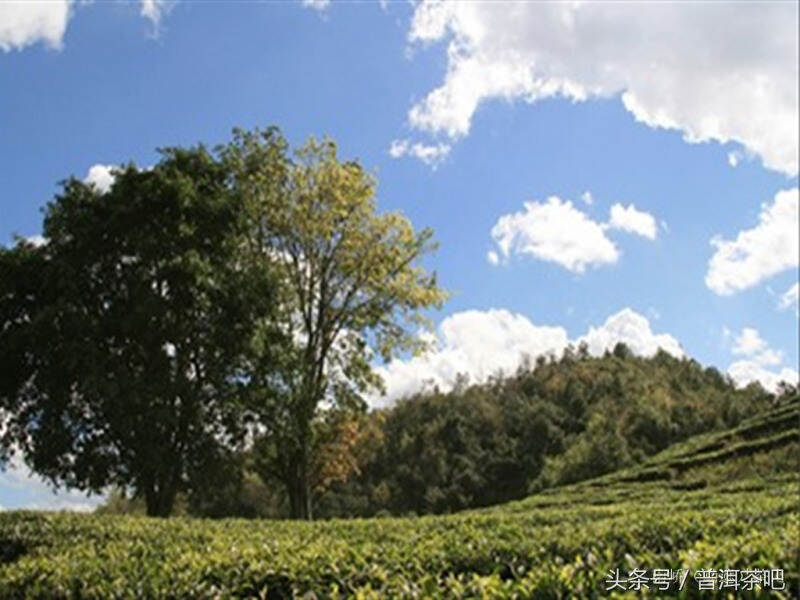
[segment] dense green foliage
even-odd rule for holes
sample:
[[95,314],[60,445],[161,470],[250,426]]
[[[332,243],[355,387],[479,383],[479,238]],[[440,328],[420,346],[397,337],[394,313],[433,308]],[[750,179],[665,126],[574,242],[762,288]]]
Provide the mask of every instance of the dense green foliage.
[[[693,434],[733,426],[746,417],[770,409],[775,399],[756,384],[740,391],[714,368],[703,369],[697,362],[662,352],[651,358],[635,357],[622,344],[602,357],[589,357],[584,350],[568,351],[558,360],[539,359],[534,367],[522,366],[514,376],[492,378],[488,383],[469,386],[463,376],[451,392],[427,391],[404,399],[391,408],[374,412],[346,423],[350,428],[325,430],[348,434],[330,439],[333,452],[318,452],[314,481],[320,481],[319,473],[328,474],[327,485],[315,485],[315,514],[330,517],[441,513],[490,505],[524,497],[528,493],[597,476],[616,469],[637,464],[654,453]],[[224,489],[214,488],[203,501],[190,503],[185,509],[194,516],[288,516],[290,512],[284,492],[256,474],[257,455],[244,453],[241,464],[244,471]],[[118,501],[109,511],[122,513],[135,511],[135,507]]]
[[[110,485],[133,490],[151,515],[168,516],[182,493],[194,511],[204,514],[247,514],[247,505],[239,501],[254,470],[267,482],[284,486],[293,517],[311,518],[311,493],[347,476],[354,466],[349,454],[353,416],[365,412],[364,394],[382,384],[373,370],[373,355],[388,359],[399,350],[415,350],[424,345],[417,333],[423,309],[441,304],[447,296],[430,273],[416,263],[435,246],[430,229],[415,231],[408,219],[397,212],[377,213],[376,180],[355,161],[339,160],[334,142],[311,140],[293,153],[277,128],[247,132],[235,129],[232,141],[211,153],[202,147],[166,149],[157,165],[145,170],[130,165],[115,170],[109,190],[70,177],[45,212],[41,245],[19,240],[13,249],[0,247],[0,464],[17,450],[33,470],[55,484],[96,492]],[[242,454],[245,438],[251,453]]]
[[231,179],[231,192],[244,206],[251,225],[246,254],[253,260],[265,262],[278,271],[280,284],[277,318],[273,321],[289,344],[284,344],[279,355],[268,348],[265,358],[256,352],[247,371],[251,397],[258,398],[253,407],[262,426],[254,451],[254,466],[265,481],[276,481],[285,487],[292,517],[312,518],[312,490],[322,477],[317,477],[319,455],[326,454],[333,460],[329,440],[344,416],[365,411],[364,393],[381,385],[371,362],[376,354],[387,360],[399,350],[415,350],[423,345],[417,331],[422,319],[418,311],[441,304],[447,295],[437,286],[436,277],[417,264],[421,257],[435,248],[429,228],[416,232],[407,218],[397,212],[377,213],[376,180],[355,161],[341,161],[332,140],[310,140],[291,155],[286,141],[274,127],[265,131],[235,131],[233,141],[219,151]]
[[116,171],[113,185],[106,191],[73,178],[63,183],[63,190],[46,208],[43,229],[47,242],[37,246],[22,241],[11,249],[0,248],[0,426],[3,448],[17,447],[31,468],[54,483],[96,492],[112,484],[131,486],[145,499],[149,514],[169,515],[177,492],[214,486],[209,476],[225,470],[238,440],[244,433],[238,383],[251,329],[271,310],[275,288],[266,269],[251,269],[238,257],[245,228],[241,205],[228,191],[227,172],[204,148],[162,150],[160,162],[145,171],[130,165]]
[[452,392],[422,392],[370,417],[378,434],[364,437],[360,473],[344,483],[337,484],[319,498],[318,513],[330,516],[369,516],[385,510],[398,515],[448,512],[521,498],[530,492],[585,479],[640,462],[671,444],[698,433],[735,425],[743,418],[770,407],[772,398],[756,385],[740,391],[714,368],[703,369],[695,360],[676,358],[662,351],[652,358],[635,357],[622,345],[601,357],[589,357],[584,349],[568,350],[560,360],[540,360],[531,368],[521,368],[515,376],[494,378],[486,384],[468,386],[463,379]]
[[[448,516],[312,522],[174,519],[168,521],[143,518],[18,512],[0,514],[0,598],[274,598],[297,597],[336,598],[504,598],[615,597],[605,592],[608,570],[655,569],[784,569],[785,591],[738,591],[738,597],[797,597],[799,589],[797,558],[800,521],[797,510],[800,402],[784,398],[770,410],[748,419],[735,428],[694,437],[646,460],[641,466],[542,493],[511,504]],[[681,597],[701,597],[690,578]],[[727,597],[718,591],[702,593],[702,597]]]

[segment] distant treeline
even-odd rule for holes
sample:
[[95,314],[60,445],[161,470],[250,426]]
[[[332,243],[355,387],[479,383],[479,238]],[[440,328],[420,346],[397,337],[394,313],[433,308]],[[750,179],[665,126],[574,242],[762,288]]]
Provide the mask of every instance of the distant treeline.
[[[318,517],[338,517],[443,513],[504,502],[549,487],[594,477],[638,462],[676,442],[702,432],[731,426],[771,406],[775,398],[756,383],[738,390],[730,378],[713,367],[703,368],[696,360],[675,357],[661,350],[652,358],[637,357],[622,343],[601,357],[590,356],[585,347],[567,349],[560,359],[539,357],[533,365],[529,361],[508,377],[500,374],[481,384],[470,385],[467,376],[460,376],[452,391],[428,390],[403,399],[390,408],[369,412],[328,429],[340,432],[330,440],[315,479],[314,510]],[[229,484],[183,500],[183,511],[202,516],[282,517],[288,514],[287,499],[261,468],[263,448],[256,447],[240,456],[241,472],[232,472]],[[102,510],[126,512],[137,508],[116,493]]]

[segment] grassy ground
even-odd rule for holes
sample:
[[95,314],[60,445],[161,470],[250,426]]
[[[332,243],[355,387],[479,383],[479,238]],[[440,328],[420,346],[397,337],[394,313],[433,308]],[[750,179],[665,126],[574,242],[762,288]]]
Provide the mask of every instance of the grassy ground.
[[[16,512],[0,513],[0,598],[271,598],[300,597],[412,598],[723,597],[799,597],[798,575],[800,432],[800,404],[796,399],[727,431],[698,436],[654,456],[643,465],[586,482],[552,490],[510,504],[448,516],[316,522],[169,519]],[[621,585],[631,588],[630,574],[640,568],[649,579],[660,569],[689,570],[680,593],[678,580],[662,591],[652,580],[640,591],[609,591],[609,571],[619,571]],[[699,590],[703,570],[728,570],[729,585],[736,570],[740,587]],[[764,585],[747,590],[759,573],[743,574],[744,570],[783,569],[783,591]]]

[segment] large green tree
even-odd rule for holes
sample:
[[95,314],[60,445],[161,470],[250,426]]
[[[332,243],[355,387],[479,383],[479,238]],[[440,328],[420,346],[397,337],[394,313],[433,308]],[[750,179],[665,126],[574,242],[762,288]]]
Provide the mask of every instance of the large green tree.
[[259,443],[263,471],[285,484],[293,518],[312,518],[310,485],[315,455],[321,448],[326,412],[364,410],[363,394],[382,385],[372,366],[377,356],[388,361],[397,351],[414,351],[424,347],[417,328],[424,322],[420,310],[442,304],[446,295],[437,285],[436,277],[419,265],[420,259],[434,248],[431,229],[415,232],[407,217],[393,212],[377,213],[375,200],[376,180],[355,161],[340,161],[333,141],[312,139],[292,155],[285,140],[275,128],[264,131],[236,131],[232,142],[220,153],[233,177],[234,194],[247,206],[251,235],[250,252],[275,266],[280,278],[278,326],[283,337],[294,341],[277,364],[271,351],[269,361],[252,360],[249,380],[262,425]]
[[[73,178],[64,183],[62,192],[46,207],[43,234],[48,242],[38,247],[22,241],[11,249],[0,249],[0,430],[4,454],[17,449],[33,469],[56,484],[96,492],[110,485],[130,487],[146,501],[148,515],[168,516],[179,490],[203,489],[214,474],[224,472],[230,454],[243,440],[241,389],[247,384],[246,359],[254,330],[264,339],[264,323],[275,299],[267,265],[245,261],[242,249],[248,239],[243,200],[232,192],[230,174],[219,160],[201,148],[165,150],[153,169],[141,170],[131,165],[116,171],[113,185],[107,192]],[[269,344],[262,344],[259,355],[264,362]]]

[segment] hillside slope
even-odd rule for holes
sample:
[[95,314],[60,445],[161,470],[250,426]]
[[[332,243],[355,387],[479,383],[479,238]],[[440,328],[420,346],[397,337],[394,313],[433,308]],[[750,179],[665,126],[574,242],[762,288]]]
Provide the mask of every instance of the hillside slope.
[[[617,498],[646,498],[686,491],[707,489],[709,494],[768,491],[775,485],[798,483],[800,464],[800,405],[797,398],[778,404],[770,410],[742,422],[739,426],[721,431],[697,435],[681,443],[677,443],[634,468],[622,470],[583,482],[546,491],[519,502],[506,504],[500,510],[529,509],[552,497],[563,498],[578,504],[595,503],[602,497],[604,502]],[[700,495],[691,495],[690,499],[697,499]]]
[[667,591],[659,591],[651,580],[649,589],[638,592],[607,591],[610,569],[625,577],[634,569],[688,569],[689,576],[679,597],[728,597],[733,588],[699,591],[700,569],[783,570],[784,578],[770,585],[735,591],[738,597],[798,597],[798,488],[800,402],[795,398],[726,431],[698,436],[672,446],[635,468],[552,490],[502,506],[436,517],[339,520],[312,522],[177,519],[155,520],[146,518],[13,512],[0,514],[0,598],[282,598],[287,597],[324,598],[491,598],[628,597],[632,594],[675,596],[678,582]]
[[373,516],[387,512],[397,516],[446,513],[489,506],[523,498],[535,492],[581,481],[636,465],[659,452],[694,435],[732,427],[770,407],[773,397],[756,384],[739,390],[730,378],[689,358],[677,358],[662,351],[651,357],[636,357],[623,343],[601,356],[591,356],[584,350],[566,351],[560,358],[540,359],[512,374],[499,374],[486,382],[471,385],[464,376],[451,391],[427,390],[411,396],[388,409],[371,413],[363,430],[370,433],[353,449],[358,467],[346,480],[334,483],[315,503],[315,514],[327,517]]

